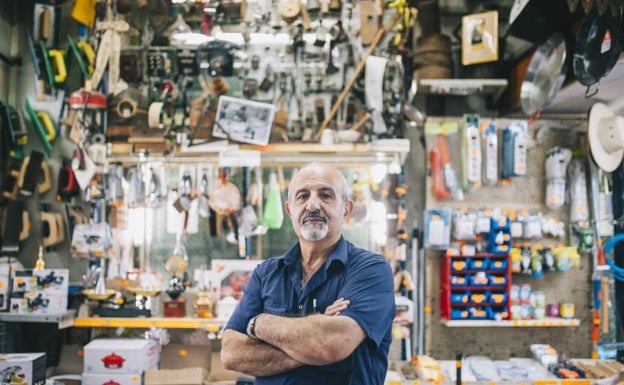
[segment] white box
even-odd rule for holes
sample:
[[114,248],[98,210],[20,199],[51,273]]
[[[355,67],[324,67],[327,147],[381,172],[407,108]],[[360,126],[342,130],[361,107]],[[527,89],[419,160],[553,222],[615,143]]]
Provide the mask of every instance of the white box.
[[[18,378],[20,384],[29,385],[43,385],[46,381],[46,353],[11,353],[9,354],[0,354],[0,372],[4,378]],[[14,383],[12,380],[8,382]]]
[[68,294],[69,282],[69,269],[45,269],[39,270],[29,269],[27,270],[16,270],[14,274],[13,285],[13,292],[38,291],[61,293]]
[[14,297],[10,299],[10,306],[9,311],[12,313],[44,314],[62,314],[67,311],[68,303],[68,294],[55,293],[51,294],[45,292],[35,291],[30,291],[22,294],[24,295],[21,297]]
[[84,348],[84,373],[119,374],[141,374],[148,369],[158,369],[160,354],[160,346],[156,340],[138,339],[95,339],[88,343]]
[[81,378],[81,385],[107,385],[111,384],[122,385],[142,385],[142,374],[112,374],[90,373],[82,373]]
[[2,273],[2,265],[0,265],[0,311],[6,311],[9,309],[10,297],[10,288],[11,288],[9,275],[7,273],[6,275]]
[[208,376],[209,369],[201,367],[189,367],[182,369],[150,370],[145,371],[145,378],[144,385],[203,385],[205,381],[204,381]]

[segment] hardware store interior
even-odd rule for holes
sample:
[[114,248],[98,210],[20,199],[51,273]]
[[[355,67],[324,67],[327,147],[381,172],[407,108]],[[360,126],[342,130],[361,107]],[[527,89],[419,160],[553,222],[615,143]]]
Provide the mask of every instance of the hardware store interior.
[[100,384],[89,360],[106,351],[107,360],[151,352],[131,381],[102,369],[109,383],[156,384],[253,384],[251,376],[223,369],[218,359],[222,333],[254,268],[264,259],[282,254],[298,239],[283,207],[292,175],[313,160],[342,170],[350,185],[355,209],[341,230],[348,241],[385,257],[393,270],[396,307],[386,383],[567,380],[621,382],[624,343],[624,249],[620,245],[624,207],[624,111],[623,6],[620,0],[217,0],[0,0],[0,190],[0,384]]

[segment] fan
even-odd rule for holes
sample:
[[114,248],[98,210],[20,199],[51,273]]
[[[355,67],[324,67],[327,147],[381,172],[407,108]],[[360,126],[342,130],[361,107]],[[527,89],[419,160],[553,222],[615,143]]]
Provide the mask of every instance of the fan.
[[596,164],[605,172],[613,172],[620,164],[624,156],[624,117],[616,115],[608,106],[602,103],[595,103],[589,111],[588,136],[591,154]]

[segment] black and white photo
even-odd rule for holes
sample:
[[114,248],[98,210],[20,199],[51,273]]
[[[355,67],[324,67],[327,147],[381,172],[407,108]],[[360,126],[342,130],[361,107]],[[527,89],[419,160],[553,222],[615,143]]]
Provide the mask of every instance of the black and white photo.
[[262,145],[267,145],[272,127],[275,110],[274,106],[270,104],[246,100],[225,96],[221,96],[219,99],[216,122],[213,129],[213,135],[216,137],[227,138],[234,141]]

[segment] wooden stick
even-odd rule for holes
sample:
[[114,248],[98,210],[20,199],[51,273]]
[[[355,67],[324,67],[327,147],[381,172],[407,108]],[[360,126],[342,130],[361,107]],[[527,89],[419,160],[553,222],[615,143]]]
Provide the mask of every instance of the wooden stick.
[[605,334],[609,333],[609,298],[610,295],[609,290],[609,278],[604,275],[601,279],[601,331],[604,335]]
[[364,68],[365,67],[367,58],[371,55],[385,34],[389,32],[400,18],[400,13],[396,12],[383,28],[378,31],[369,48],[356,67],[351,78],[333,105],[328,115],[322,123],[316,135],[316,140],[319,140],[323,132],[326,128],[337,112],[340,106],[356,81],[359,75]]

